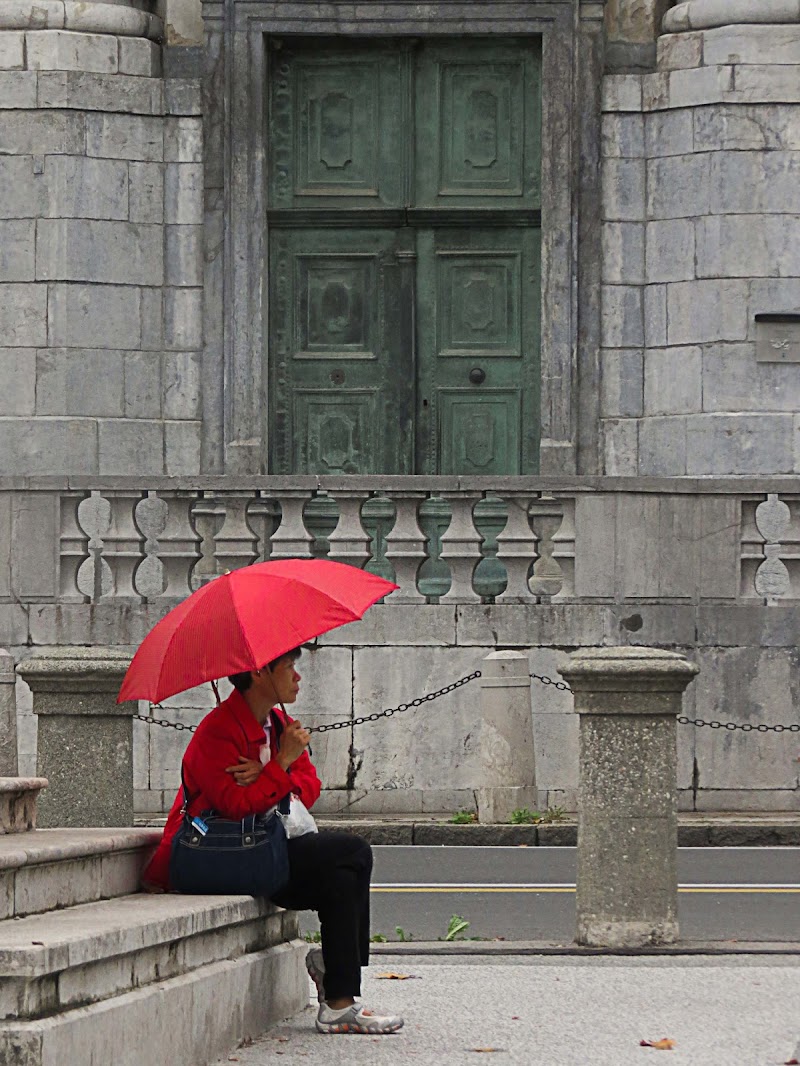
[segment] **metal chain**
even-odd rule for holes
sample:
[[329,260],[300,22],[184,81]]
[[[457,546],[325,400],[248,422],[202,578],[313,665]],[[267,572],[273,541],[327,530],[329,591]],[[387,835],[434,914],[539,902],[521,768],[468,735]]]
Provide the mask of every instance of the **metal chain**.
[[[481,676],[481,671],[476,671],[471,674],[436,691],[417,698],[407,703],[359,718],[326,724],[309,729],[309,733],[320,733],[331,730],[345,728],[379,720],[415,708],[432,701],[465,685]],[[174,729],[196,732],[197,726],[157,718],[152,715],[143,715],[135,714],[133,718],[147,723]],[[161,709],[159,705],[151,705],[151,709]]]
[[325,724],[309,730],[312,733],[318,733],[376,721],[420,706],[425,703],[430,702],[465,685],[481,676],[481,671],[476,671],[471,674],[436,691],[417,698],[407,703],[402,703],[398,706],[368,715],[357,719]]
[[677,720],[680,724],[690,724],[700,728],[705,726],[715,729],[725,729],[731,731],[740,730],[744,732],[774,732],[778,733],[787,732],[800,732],[800,723],[788,725],[778,724],[774,725],[760,724],[711,721],[707,721],[700,719],[690,719],[684,716],[679,716]]
[[[684,716],[678,716],[677,721],[681,724],[689,724],[698,727],[709,727],[713,729],[725,729],[731,731],[740,730],[747,733],[755,731],[763,733],[768,732],[800,732],[800,723],[789,725],[778,724],[774,725],[712,721],[706,721],[702,719],[690,719]],[[551,686],[561,690],[571,691],[570,686],[563,682],[556,681],[551,678],[531,673],[531,677],[546,686]]]

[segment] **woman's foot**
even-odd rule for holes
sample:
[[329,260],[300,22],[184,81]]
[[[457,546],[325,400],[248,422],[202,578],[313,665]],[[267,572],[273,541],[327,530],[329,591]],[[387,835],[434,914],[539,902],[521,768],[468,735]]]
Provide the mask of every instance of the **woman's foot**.
[[395,1015],[379,1015],[356,1003],[339,1010],[333,1010],[324,1002],[320,1004],[316,1024],[317,1032],[328,1034],[344,1033],[349,1034],[380,1035],[395,1033],[404,1025],[403,1018]]
[[306,958],[306,968],[316,988],[318,1002],[321,1004],[325,1002],[324,981],[325,967],[323,953],[321,947],[313,947],[308,952]]

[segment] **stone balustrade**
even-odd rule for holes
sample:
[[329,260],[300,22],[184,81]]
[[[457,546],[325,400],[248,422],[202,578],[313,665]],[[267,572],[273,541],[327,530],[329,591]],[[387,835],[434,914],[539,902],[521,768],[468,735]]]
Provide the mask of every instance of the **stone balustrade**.
[[119,477],[104,480],[0,479],[0,503],[11,538],[5,573],[0,572],[0,596],[18,603],[171,604],[221,573],[261,560],[294,557],[328,557],[394,578],[400,587],[388,600],[400,604],[495,602],[499,604],[736,601],[771,604],[800,597],[800,485],[794,478],[738,479],[363,477],[305,477],[259,477],[245,484],[222,478],[182,479]]

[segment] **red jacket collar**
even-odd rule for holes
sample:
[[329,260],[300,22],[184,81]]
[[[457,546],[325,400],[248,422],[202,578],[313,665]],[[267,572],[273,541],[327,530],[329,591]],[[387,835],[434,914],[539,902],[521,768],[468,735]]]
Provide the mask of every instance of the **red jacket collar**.
[[[234,689],[230,696],[225,700],[221,706],[232,715],[242,728],[248,741],[258,743],[264,741],[265,727],[258,722],[244,697],[238,690]],[[280,712],[276,707],[272,711],[282,718]]]

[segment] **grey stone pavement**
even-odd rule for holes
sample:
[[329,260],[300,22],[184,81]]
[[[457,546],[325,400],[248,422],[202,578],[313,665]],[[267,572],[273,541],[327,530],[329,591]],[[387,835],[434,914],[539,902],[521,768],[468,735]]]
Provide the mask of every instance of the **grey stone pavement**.
[[[270,1031],[250,1047],[237,1049],[218,1062],[255,1066],[324,1063],[328,1066],[429,1066],[481,1064],[539,1066],[648,1066],[776,1066],[800,1055],[800,961],[797,956],[594,958],[546,957],[446,957],[380,955],[373,959],[363,988],[365,1003],[405,1015],[406,1027],[393,1037],[321,1036],[314,1031],[312,1007]],[[665,1037],[675,1041],[670,1052],[639,1046],[642,1039],[657,1040]],[[413,980],[382,980],[377,976],[386,972],[412,974]]]

